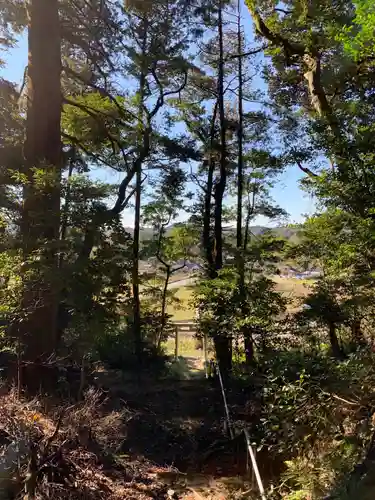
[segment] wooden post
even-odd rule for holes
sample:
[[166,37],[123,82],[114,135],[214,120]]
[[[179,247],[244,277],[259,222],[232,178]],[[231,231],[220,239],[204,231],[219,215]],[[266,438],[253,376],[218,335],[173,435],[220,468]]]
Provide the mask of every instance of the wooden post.
[[175,337],[175,357],[176,361],[178,359],[179,351],[179,330],[177,325],[176,324]]
[[[256,479],[255,471],[254,467],[252,467],[251,482],[252,487],[256,486],[255,485],[257,480]],[[254,459],[256,463],[256,448],[253,448]],[[250,456],[248,453],[248,457]]]
[[209,378],[208,369],[208,352],[207,339],[207,335],[205,332],[203,337],[204,349],[204,360],[205,374],[207,380]]

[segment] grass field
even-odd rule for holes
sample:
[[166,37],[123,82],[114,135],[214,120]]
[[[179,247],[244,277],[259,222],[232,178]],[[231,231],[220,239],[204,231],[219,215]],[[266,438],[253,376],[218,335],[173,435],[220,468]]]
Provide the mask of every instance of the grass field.
[[[196,358],[201,358],[204,354],[202,350],[197,348],[197,340],[190,335],[186,335],[180,334],[179,339],[179,356],[182,356]],[[174,355],[175,351],[175,338],[169,338],[165,343],[165,350],[168,355]]]
[[167,312],[173,316],[173,320],[177,321],[186,320],[190,320],[195,318],[195,311],[193,306],[191,302],[193,298],[193,286],[184,286],[179,288],[175,292],[175,297],[180,300],[180,305],[176,306],[169,306]]
[[[292,302],[287,306],[290,312],[294,311],[298,307],[299,299],[307,295],[309,285],[313,283],[313,280],[299,280],[291,278],[281,278],[277,276],[273,278],[276,283],[276,287],[278,291],[283,293]],[[175,296],[180,299],[181,303],[179,306],[169,306],[168,313],[172,315],[173,320],[177,321],[186,320],[190,320],[195,318],[195,311],[191,303],[193,296],[193,286],[184,286],[176,290]]]

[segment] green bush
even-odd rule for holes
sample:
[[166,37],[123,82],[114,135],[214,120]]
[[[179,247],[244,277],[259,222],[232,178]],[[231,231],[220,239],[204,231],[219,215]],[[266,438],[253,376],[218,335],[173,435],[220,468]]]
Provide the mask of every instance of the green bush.
[[166,357],[161,349],[159,349],[151,342],[147,339],[144,339],[141,346],[141,361],[138,356],[131,326],[125,325],[124,326],[108,331],[99,337],[96,341],[95,349],[98,360],[104,363],[108,368],[126,371],[136,372],[140,370],[146,370],[158,373],[163,372],[166,361]]
[[[279,353],[264,361],[261,415],[253,437],[264,446],[268,448],[271,461],[273,456],[282,456],[286,465],[286,471],[282,477],[283,489],[281,497],[286,498],[321,498],[345,480],[356,465],[361,462],[365,454],[373,432],[372,416],[375,405],[375,369],[372,353],[364,349],[351,354],[345,360],[340,361],[318,352],[305,353],[291,350]],[[302,492],[310,492],[304,497]]]

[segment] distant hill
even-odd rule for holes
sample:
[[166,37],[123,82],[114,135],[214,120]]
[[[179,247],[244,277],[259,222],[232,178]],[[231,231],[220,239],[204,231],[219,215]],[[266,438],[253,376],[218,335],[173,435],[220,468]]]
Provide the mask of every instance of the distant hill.
[[[289,241],[296,242],[298,241],[298,234],[300,229],[296,227],[285,226],[281,226],[273,228],[262,226],[251,226],[250,230],[253,235],[258,236],[267,232],[271,231],[275,236],[282,237]],[[140,233],[140,239],[143,240],[151,239],[153,235],[153,229],[149,227],[142,227]],[[133,236],[134,229],[130,227],[125,227],[126,231]],[[226,232],[235,232],[235,228],[230,227],[226,229]],[[174,225],[172,225],[167,228],[167,232],[173,229]]]
[[301,230],[300,228],[296,227],[285,226],[281,226],[273,229],[272,230],[277,236],[285,238],[285,239],[294,243],[297,243],[299,239],[299,234]]
[[[154,233],[152,228],[149,228],[145,227],[140,229],[140,239],[142,240],[146,240],[151,239]],[[133,235],[134,231],[134,229],[130,227],[125,227],[125,230],[131,235]]]

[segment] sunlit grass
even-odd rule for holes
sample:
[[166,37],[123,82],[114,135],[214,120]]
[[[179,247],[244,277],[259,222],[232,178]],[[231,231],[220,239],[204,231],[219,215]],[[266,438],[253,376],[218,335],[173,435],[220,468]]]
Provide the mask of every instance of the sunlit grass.
[[287,307],[288,312],[293,312],[297,310],[300,306],[301,298],[307,296],[309,292],[309,286],[313,284],[314,280],[310,279],[306,280],[300,280],[292,278],[283,278],[276,276],[272,278],[276,284],[276,290],[289,300],[289,303]]
[[[179,356],[197,358],[203,357],[204,353],[202,349],[197,349],[197,341],[192,335],[180,334],[179,337],[179,345],[178,354]],[[169,338],[165,344],[165,350],[168,355],[175,355],[175,338]]]
[[193,297],[193,286],[184,286],[177,289],[174,296],[178,299],[180,303],[175,305],[169,305],[167,309],[168,314],[171,314],[174,321],[191,320],[195,319],[195,311],[194,307],[192,303]]
[[[313,284],[314,280],[309,279],[307,280],[299,280],[292,278],[280,278],[278,275],[273,278],[276,283],[276,289],[283,294],[287,298],[291,300],[291,304],[289,304],[288,309],[292,310],[296,308],[299,302],[299,299],[307,295],[309,291],[309,286]],[[192,304],[193,294],[193,286],[184,286],[177,289],[175,295],[180,301],[180,305],[170,305],[168,308],[168,313],[172,315],[172,320],[176,321],[189,320],[195,319],[195,310]]]

